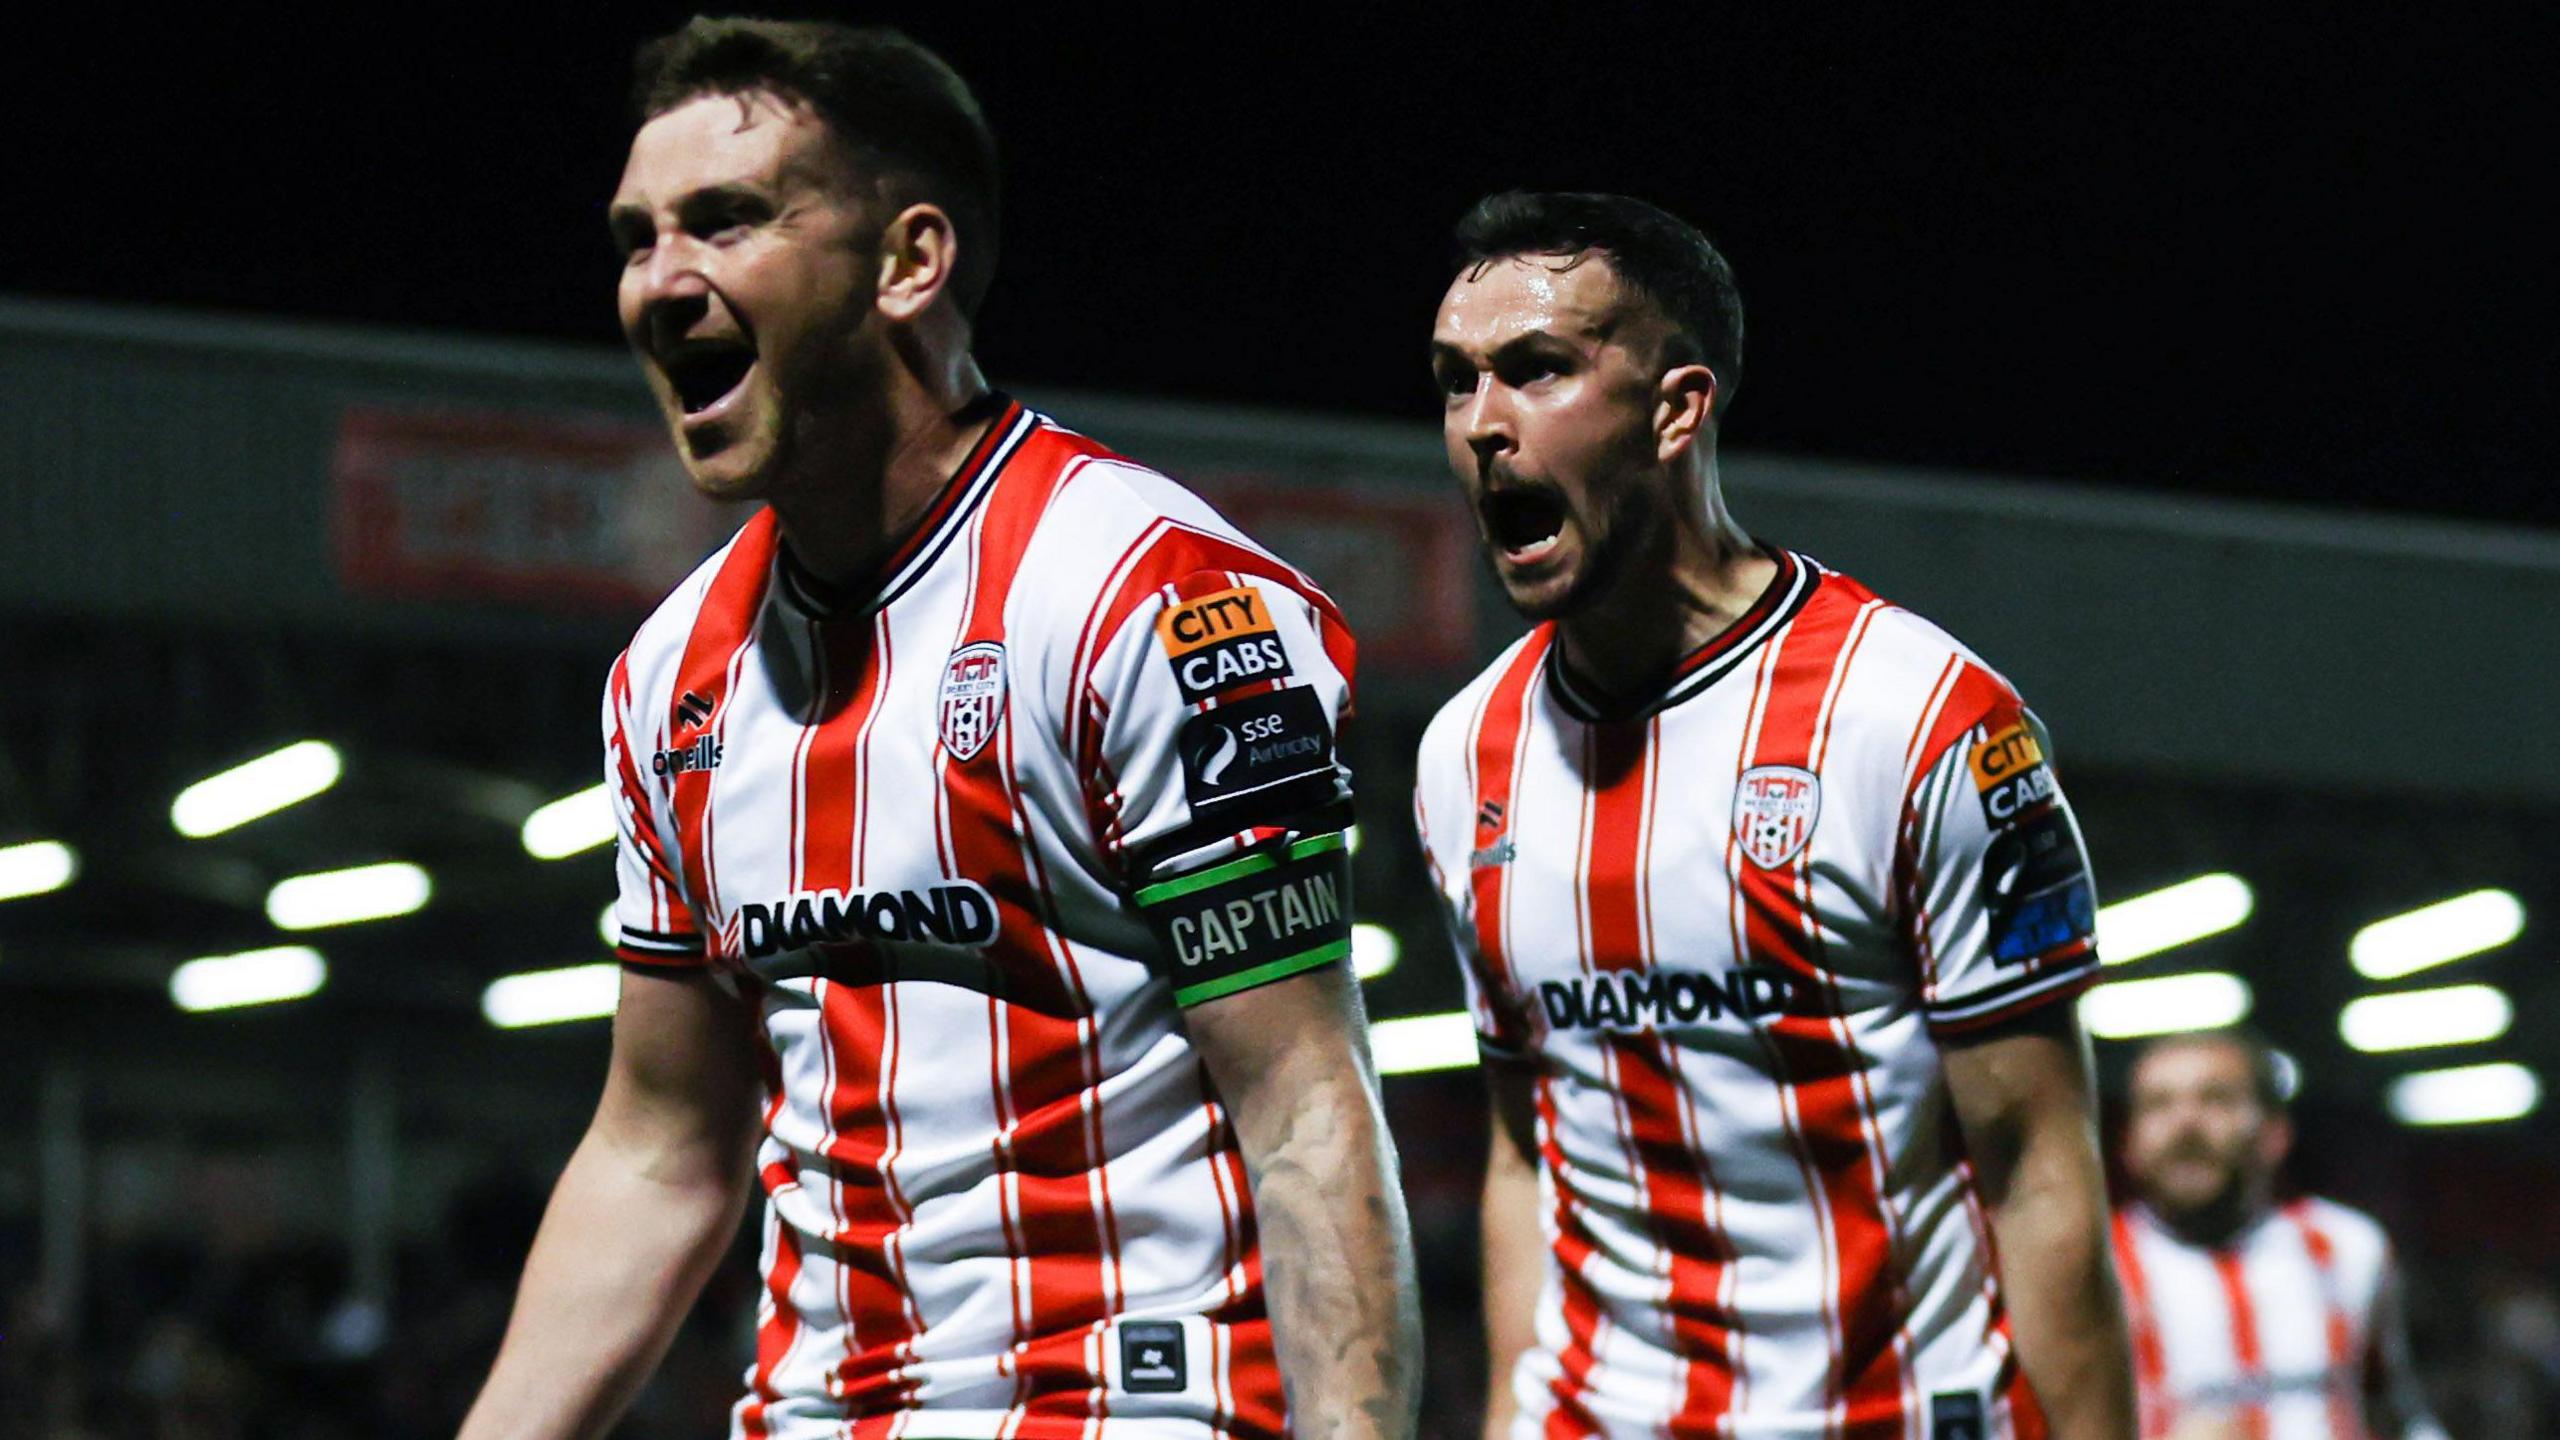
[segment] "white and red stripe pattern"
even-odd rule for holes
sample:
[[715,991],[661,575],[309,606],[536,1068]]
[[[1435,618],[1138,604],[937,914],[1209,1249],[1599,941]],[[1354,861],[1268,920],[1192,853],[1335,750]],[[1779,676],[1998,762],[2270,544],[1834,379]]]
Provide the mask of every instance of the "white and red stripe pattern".
[[[793,579],[768,511],[669,596],[614,668],[605,709],[608,771],[622,824],[619,912],[627,961],[721,967],[761,999],[770,1098],[758,1166],[769,1204],[762,1251],[767,1291],[734,1434],[747,1437],[1278,1437],[1286,1426],[1245,1174],[1230,1125],[1181,1026],[1149,932],[1122,898],[1142,876],[1128,859],[1172,840],[1194,855],[1244,840],[1195,834],[1172,734],[1199,706],[1184,700],[1155,642],[1155,618],[1176,598],[1248,583],[1265,599],[1293,673],[1336,719],[1347,709],[1352,647],[1334,608],[1313,585],[1170,482],[1008,402],[867,602],[823,612]],[[1181,1326],[1183,1383],[1123,1383],[1117,1325],[1140,1318]],[[946,672],[968,680],[966,724],[950,729]]]
[[2387,1239],[2374,1220],[2345,1206],[2307,1196],[2261,1216],[2220,1249],[2189,1244],[2138,1203],[2119,1212],[2114,1221],[2114,1249],[2133,1324],[2144,1437],[2164,1437],[2200,1415],[2216,1415],[2253,1440],[2362,1440],[2368,1433],[2363,1410],[2376,1345],[2376,1307],[2391,1267]]
[[1444,709],[1423,740],[1417,804],[1432,870],[1452,915],[1483,1047],[1534,1064],[1551,1266],[1533,1347],[1514,1376],[1519,1440],[1635,1436],[1906,1440],[1929,1435],[1933,1410],[1979,1416],[1991,1435],[2041,1436],[2044,1425],[2019,1375],[1939,1068],[1937,1035],[2075,994],[2097,967],[2085,934],[2003,965],[1992,958],[1984,863],[1994,833],[1967,762],[1973,747],[2024,716],[2007,684],[1937,628],[1801,556],[1777,551],[1778,573],[1756,605],[1633,712],[1606,715],[1541,625]]

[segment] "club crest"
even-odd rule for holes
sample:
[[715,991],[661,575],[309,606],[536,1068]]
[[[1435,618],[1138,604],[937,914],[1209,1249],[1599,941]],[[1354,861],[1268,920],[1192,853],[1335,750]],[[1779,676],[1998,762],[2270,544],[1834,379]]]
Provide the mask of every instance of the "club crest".
[[939,693],[939,735],[946,750],[955,761],[967,762],[983,749],[1002,719],[1006,692],[1003,646],[997,642],[977,642],[954,651],[947,662]]
[[1820,780],[1813,772],[1793,766],[1765,765],[1747,768],[1737,781],[1732,820],[1734,833],[1748,859],[1763,869],[1775,869],[1795,858],[1808,842],[1820,809]]

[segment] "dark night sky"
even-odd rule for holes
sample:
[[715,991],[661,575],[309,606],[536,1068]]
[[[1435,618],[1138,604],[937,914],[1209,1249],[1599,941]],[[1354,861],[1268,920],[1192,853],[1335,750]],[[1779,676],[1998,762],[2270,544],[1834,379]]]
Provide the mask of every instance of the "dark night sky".
[[[1704,224],[1737,264],[1751,318],[1745,381],[1727,431],[1733,445],[2560,525],[2552,283],[2549,22],[2245,5],[2173,21],[2152,7],[2020,7],[1997,20],[1867,6],[1586,6],[1255,9],[1268,20],[1169,21],[1054,6],[835,7],[900,23],[941,50],[978,86],[1009,163],[1005,256],[980,346],[999,380],[1420,417],[1435,413],[1421,358],[1452,220],[1476,194],[1511,185],[1637,192]],[[228,6],[187,22],[104,16],[11,78],[17,106],[0,289],[519,335],[609,341],[612,262],[600,218],[627,134],[622,95],[629,46],[687,9],[635,3],[466,22],[442,7],[345,7],[338,18],[289,31]]]

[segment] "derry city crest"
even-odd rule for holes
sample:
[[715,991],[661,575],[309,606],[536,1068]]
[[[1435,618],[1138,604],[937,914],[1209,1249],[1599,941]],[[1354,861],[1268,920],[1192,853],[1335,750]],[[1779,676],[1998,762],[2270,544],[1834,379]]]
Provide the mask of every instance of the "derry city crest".
[[1820,809],[1820,780],[1813,772],[1793,766],[1764,765],[1747,768],[1737,781],[1732,818],[1733,831],[1744,853],[1759,867],[1772,870],[1794,859],[1807,844]]
[[939,735],[944,746],[953,760],[965,763],[981,751],[992,736],[1003,714],[1006,689],[1003,646],[997,642],[978,642],[956,649],[949,657],[939,690]]

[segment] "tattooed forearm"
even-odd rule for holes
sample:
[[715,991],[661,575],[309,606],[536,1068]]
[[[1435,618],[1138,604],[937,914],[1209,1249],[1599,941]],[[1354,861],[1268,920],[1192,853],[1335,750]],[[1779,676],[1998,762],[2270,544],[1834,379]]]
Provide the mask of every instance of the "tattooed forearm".
[[1411,1436],[1418,1411],[1420,1338],[1408,1225],[1389,1143],[1368,1085],[1357,1074],[1328,1080],[1290,1097],[1276,1137],[1253,1166],[1254,1198],[1261,1234],[1266,1286],[1295,1435],[1305,1440]]

